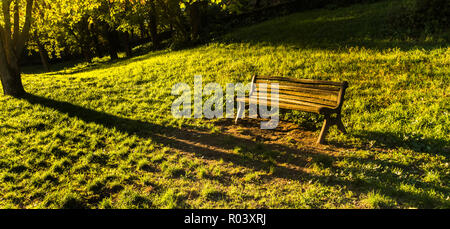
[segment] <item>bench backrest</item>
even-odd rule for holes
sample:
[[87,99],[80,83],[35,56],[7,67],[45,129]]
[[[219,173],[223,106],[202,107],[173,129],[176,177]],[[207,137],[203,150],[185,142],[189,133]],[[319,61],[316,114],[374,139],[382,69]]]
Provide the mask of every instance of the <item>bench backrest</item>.
[[[275,83],[279,83],[279,103],[288,106],[291,104],[303,104],[306,106],[312,106],[310,105],[326,107],[334,109],[341,109],[344,99],[345,91],[348,86],[348,82],[337,82],[317,80],[299,79],[281,77],[254,76],[252,82],[253,96],[255,92],[268,98],[270,98],[270,93],[271,91],[270,84]],[[261,84],[267,84],[266,90]]]

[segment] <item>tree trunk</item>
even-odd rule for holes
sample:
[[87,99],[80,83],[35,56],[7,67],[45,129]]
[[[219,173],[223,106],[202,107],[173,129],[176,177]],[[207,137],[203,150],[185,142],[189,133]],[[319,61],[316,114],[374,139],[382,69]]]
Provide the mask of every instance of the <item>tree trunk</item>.
[[7,51],[3,45],[3,43],[0,38],[0,79],[2,83],[3,89],[4,94],[16,97],[19,97],[25,94],[25,91],[22,82],[20,73],[19,60],[13,57],[14,61],[9,61],[9,63],[6,55]]
[[132,57],[132,46],[130,38],[130,34],[128,32],[124,32],[126,33],[123,33],[123,42],[127,58],[128,58]]
[[[33,0],[27,0],[26,3],[25,18],[21,33],[19,33],[20,19],[19,8],[17,4],[14,8],[14,25],[11,25],[9,12],[10,10],[11,1],[2,1],[3,15],[3,21],[6,22],[2,25],[0,22],[0,79],[2,83],[3,91],[5,95],[10,95],[16,97],[20,97],[26,94],[21,79],[21,72],[19,64],[19,58],[23,51],[25,44],[29,37],[29,32],[31,24],[33,4]],[[14,27],[14,32],[11,37],[11,32]]]
[[160,45],[160,40],[157,27],[158,27],[158,16],[156,10],[156,6],[153,1],[149,4],[151,4],[150,15],[149,26],[150,34],[153,44],[154,49],[158,49]]
[[19,69],[18,67],[18,63],[15,63],[16,67],[11,68],[7,65],[6,61],[1,60],[0,63],[0,78],[2,83],[3,89],[4,94],[16,97],[19,97],[25,94],[25,91],[22,82],[21,78],[20,71],[14,70],[14,69]]
[[156,23],[155,24],[153,20],[150,23],[150,33],[153,44],[153,47],[156,49],[158,49],[160,45],[160,41]]
[[39,40],[37,37],[37,44],[41,60],[41,61],[46,72],[49,72],[50,70],[49,58],[48,53],[44,46],[43,45]]
[[87,17],[83,17],[81,21],[80,21],[78,25],[78,29],[80,36],[80,43],[82,51],[82,54],[85,60],[90,63],[92,60],[94,56],[91,50],[91,43],[92,41],[90,36],[89,21]]
[[95,21],[96,22],[92,24],[90,29],[91,37],[94,47],[96,53],[98,57],[103,57],[104,55],[103,49],[100,43],[99,36],[99,35],[101,32],[101,31],[98,27],[97,23],[99,22]]
[[117,31],[109,31],[109,28],[108,31],[106,33],[106,37],[108,41],[109,54],[111,59],[112,60],[116,60],[118,59],[119,43],[118,39],[118,35]]
[[191,24],[191,32],[192,40],[198,40],[200,36],[201,18],[200,2],[194,2],[190,7],[189,11]]
[[99,39],[98,35],[94,34],[93,37],[93,41],[95,48],[94,46],[97,56],[99,57],[103,57],[104,55],[104,53],[101,45]]
[[87,48],[84,44],[82,47],[82,53],[84,60],[90,63],[92,62],[93,58],[93,56],[88,46]]
[[144,23],[142,22],[140,22],[139,25],[140,32],[141,34],[141,38],[144,39],[149,37],[150,36],[149,33],[146,28]]

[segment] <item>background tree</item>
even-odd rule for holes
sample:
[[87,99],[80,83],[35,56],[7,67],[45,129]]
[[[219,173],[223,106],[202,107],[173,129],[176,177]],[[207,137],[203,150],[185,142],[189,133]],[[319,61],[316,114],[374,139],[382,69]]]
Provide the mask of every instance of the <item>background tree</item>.
[[[49,0],[35,0],[35,4],[33,17],[34,25],[36,26],[31,26],[30,37],[27,46],[28,50],[38,52],[43,66],[46,72],[50,71],[50,56],[52,51],[58,47],[57,43],[53,43],[58,39],[54,39],[57,35],[54,30],[56,27],[52,25],[47,13],[47,9],[51,6],[46,2]],[[57,52],[58,54],[61,52]]]
[[[19,64],[19,61],[25,47],[25,44],[28,38],[32,20],[33,0],[2,0],[2,15],[0,27],[0,77],[5,95],[18,96],[24,95],[25,93],[21,78],[21,72]],[[13,16],[13,21],[11,21],[11,11]],[[25,8],[21,6],[25,4]]]

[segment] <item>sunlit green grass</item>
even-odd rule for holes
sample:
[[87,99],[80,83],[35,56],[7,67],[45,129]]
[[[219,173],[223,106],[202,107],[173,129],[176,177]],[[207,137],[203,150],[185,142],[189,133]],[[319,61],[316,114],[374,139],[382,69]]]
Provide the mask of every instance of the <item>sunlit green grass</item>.
[[[0,98],[0,208],[450,208],[449,170],[450,106],[449,92],[450,50],[448,43],[439,40],[411,41],[387,40],[383,21],[391,6],[387,2],[332,10],[319,10],[291,15],[246,28],[241,28],[210,44],[176,52],[162,51],[112,63],[105,59],[45,74],[32,74],[33,69],[25,69],[24,81],[26,90],[36,96],[26,99]],[[350,135],[344,136],[333,129],[328,138],[331,145],[342,146],[339,154],[303,153],[301,143],[290,143],[289,148],[299,147],[298,155],[275,150],[261,142],[252,143],[230,136],[223,136],[213,123],[204,120],[174,119],[170,114],[172,85],[179,82],[193,83],[193,75],[202,75],[207,82],[216,81],[224,85],[229,82],[248,82],[254,74],[343,81],[349,81],[350,85],[343,110],[343,116]],[[321,117],[299,112],[283,111],[283,119],[318,133]],[[213,140],[199,145],[185,141],[193,138],[189,128],[210,133]],[[207,149],[203,144],[210,144],[220,149]],[[291,166],[301,166],[304,170],[292,170]],[[295,163],[305,156],[305,164]]]

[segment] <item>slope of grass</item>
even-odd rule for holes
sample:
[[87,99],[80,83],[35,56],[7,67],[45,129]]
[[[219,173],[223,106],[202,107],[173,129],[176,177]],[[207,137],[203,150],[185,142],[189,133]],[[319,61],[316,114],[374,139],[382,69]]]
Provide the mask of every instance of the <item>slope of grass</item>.
[[[332,10],[319,10],[291,15],[237,30],[212,44],[175,52],[157,52],[114,63],[99,59],[94,65],[83,64],[47,74],[24,74],[25,88],[33,95],[23,100],[0,96],[0,208],[450,208],[449,170],[450,110],[449,98],[450,50],[448,43],[431,39],[423,42],[405,41],[391,41],[384,37],[384,19],[394,5],[383,2]],[[344,121],[350,134],[345,137],[333,129],[329,137],[330,144],[340,147],[338,153],[307,152],[301,142],[288,143],[277,150],[259,140],[251,141],[222,133],[218,123],[204,120],[176,119],[170,115],[172,85],[179,82],[193,83],[193,75],[203,75],[205,80],[222,83],[249,81],[253,74],[286,76],[351,82],[344,108]],[[283,111],[283,118],[318,134],[321,117],[299,112]]]

